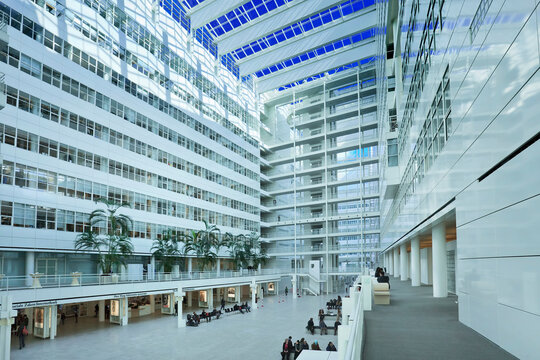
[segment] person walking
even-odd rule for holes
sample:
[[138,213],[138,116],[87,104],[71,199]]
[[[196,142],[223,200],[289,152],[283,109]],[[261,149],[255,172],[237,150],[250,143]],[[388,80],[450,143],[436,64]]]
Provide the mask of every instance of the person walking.
[[294,345],[292,341],[292,336],[289,336],[288,341],[288,351],[289,357],[286,359],[290,359],[290,356],[295,353],[295,350]]
[[175,316],[178,316],[178,302],[175,302],[174,309],[175,307]]
[[313,336],[314,332],[314,323],[313,318],[310,318],[309,322],[308,320],[307,328]]
[[224,310],[225,306],[225,301],[223,297],[221,300],[221,306],[220,310]]
[[21,323],[18,328],[16,333],[19,339],[19,349],[22,349],[24,346],[25,348],[25,340],[24,338],[28,333],[26,326],[25,327],[24,323]]
[[74,311],[75,321],[77,324],[78,322],[79,315],[79,311],[78,307],[75,307]]
[[95,317],[98,317],[99,310],[99,306],[97,303],[95,306]]
[[285,287],[285,295],[288,296],[288,287]]
[[289,351],[288,344],[288,340],[287,337],[282,345],[282,350],[281,354],[282,356],[282,360],[289,360]]

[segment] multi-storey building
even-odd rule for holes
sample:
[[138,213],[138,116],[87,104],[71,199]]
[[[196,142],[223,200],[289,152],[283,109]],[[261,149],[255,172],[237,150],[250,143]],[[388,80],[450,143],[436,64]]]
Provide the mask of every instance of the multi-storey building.
[[[0,272],[9,276],[24,275],[35,271],[47,275],[67,274],[72,272],[97,273],[94,255],[73,252],[76,235],[89,227],[88,214],[98,207],[94,202],[101,198],[127,203],[132,207],[124,212],[134,220],[130,236],[136,249],[130,263],[149,264],[152,240],[159,238],[165,230],[172,229],[178,232],[201,228],[203,220],[233,234],[259,232],[259,159],[258,140],[249,134],[257,134],[258,115],[253,105],[255,94],[247,82],[242,82],[224,65],[214,59],[203,45],[191,37],[179,20],[146,3],[140,8],[135,1],[120,8],[108,0],[63,3],[59,1],[8,1],[0,5],[4,34],[0,46],[0,69],[5,75],[7,99],[0,121],[2,176],[0,187],[2,210]],[[225,262],[220,267],[229,268],[233,264]]]

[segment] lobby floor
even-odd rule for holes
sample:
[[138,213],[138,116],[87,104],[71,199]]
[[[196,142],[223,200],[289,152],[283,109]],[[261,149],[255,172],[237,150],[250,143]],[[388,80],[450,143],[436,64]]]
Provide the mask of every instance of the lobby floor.
[[364,360],[391,359],[415,360],[424,359],[452,360],[456,359],[465,360],[499,360],[516,358],[483,336],[458,321],[458,308],[456,295],[445,298],[433,298],[431,286],[412,287],[409,281],[401,281],[391,276],[391,305],[373,305],[372,312],[365,312],[365,327],[367,331],[365,335]]
[[[337,343],[337,336],[333,336],[333,330],[328,331],[330,335],[308,335],[305,329],[309,317],[313,317],[316,322],[318,309],[324,307],[328,299],[337,297],[337,295],[326,295],[318,297],[306,296],[293,301],[290,293],[288,297],[268,296],[262,302],[263,307],[250,313],[226,316],[208,323],[204,322],[198,327],[176,328],[177,317],[157,314],[136,319],[130,319],[130,323],[123,327],[113,324],[98,322],[96,318],[80,318],[79,323],[75,324],[73,319],[67,319],[65,326],[59,325],[58,336],[53,340],[36,338],[30,335],[25,348],[18,350],[18,338],[12,339],[11,359],[53,359],[57,360],[68,359],[149,359],[154,358],[211,360],[209,359],[230,360],[237,359],[276,360],[281,359],[280,353],[283,340],[289,336],[293,336],[293,341],[305,337],[310,345],[316,339],[324,350],[329,341]],[[333,326],[334,318],[329,318],[326,325]]]

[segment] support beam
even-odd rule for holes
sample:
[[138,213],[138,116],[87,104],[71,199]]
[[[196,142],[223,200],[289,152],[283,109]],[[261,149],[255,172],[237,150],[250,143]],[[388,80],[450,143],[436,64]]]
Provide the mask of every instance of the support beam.
[[249,23],[244,24],[235,30],[221,36],[218,40],[218,47],[220,55],[228,53],[256,40],[297,22],[298,20],[309,16],[331,7],[339,1],[321,0],[304,0],[302,1],[295,1],[274,10],[264,16]]
[[33,278],[29,275],[35,273],[35,256],[34,252],[30,252],[25,252],[25,271],[26,279],[25,281],[27,286],[32,286],[33,282]]
[[316,48],[341,38],[346,34],[350,33],[353,28],[355,33],[367,29],[376,24],[376,16],[375,7],[370,7],[368,12],[360,12],[353,17],[349,18],[345,21],[338,21],[311,31],[302,36],[297,36],[289,40],[247,57],[237,62],[240,68],[240,75],[243,76],[250,74],[284,60]]
[[17,312],[12,309],[12,302],[11,298],[6,295],[2,295],[0,303],[0,360],[10,360],[11,340],[11,327],[14,322],[14,318]]
[[192,29],[196,29],[229,12],[240,6],[248,0],[229,0],[225,1],[221,0],[206,0],[206,1],[194,7],[189,13],[191,24]]
[[404,243],[400,245],[400,269],[401,281],[405,281],[409,278],[407,276],[408,270],[408,265],[407,248],[406,243]]
[[105,300],[100,300],[98,303],[99,308],[98,311],[98,321],[100,322],[104,322],[105,320]]
[[447,285],[447,262],[446,243],[445,224],[441,223],[432,228],[432,236],[433,280],[433,297],[447,297],[448,292]]
[[420,241],[419,237],[416,237],[411,240],[411,282],[412,286],[420,286]]
[[291,279],[292,285],[292,297],[293,299],[297,299],[297,281],[296,276],[292,276],[292,281]]
[[345,65],[352,63],[361,59],[367,58],[375,55],[377,50],[375,40],[371,38],[352,46],[346,50],[339,51],[334,51],[318,59],[314,58],[304,63],[301,63],[265,76],[257,80],[257,86],[259,93],[263,93],[267,91],[273,90],[279,87],[305,78],[314,75]]
[[186,294],[181,287],[174,293],[173,304],[176,303],[178,304],[177,325],[178,328],[186,327],[186,321],[183,317],[183,299]]
[[52,305],[54,306],[50,306],[49,312],[50,316],[50,338],[51,340],[55,338],[57,333],[57,325],[58,320],[57,313],[57,305]]
[[251,291],[251,308],[253,309],[257,309],[258,307],[258,305],[256,301],[257,287],[255,280],[252,280],[251,285],[250,283]]

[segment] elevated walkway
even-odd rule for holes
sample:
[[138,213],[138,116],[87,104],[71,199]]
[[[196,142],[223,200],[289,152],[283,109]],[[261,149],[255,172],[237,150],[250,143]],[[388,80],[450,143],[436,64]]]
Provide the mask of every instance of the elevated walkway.
[[492,342],[458,321],[458,308],[456,295],[445,298],[434,298],[431,286],[412,287],[409,282],[401,281],[391,277],[391,298],[390,305],[374,305],[372,311],[365,313],[365,339],[363,360],[385,359],[488,359],[492,360],[517,359]]

